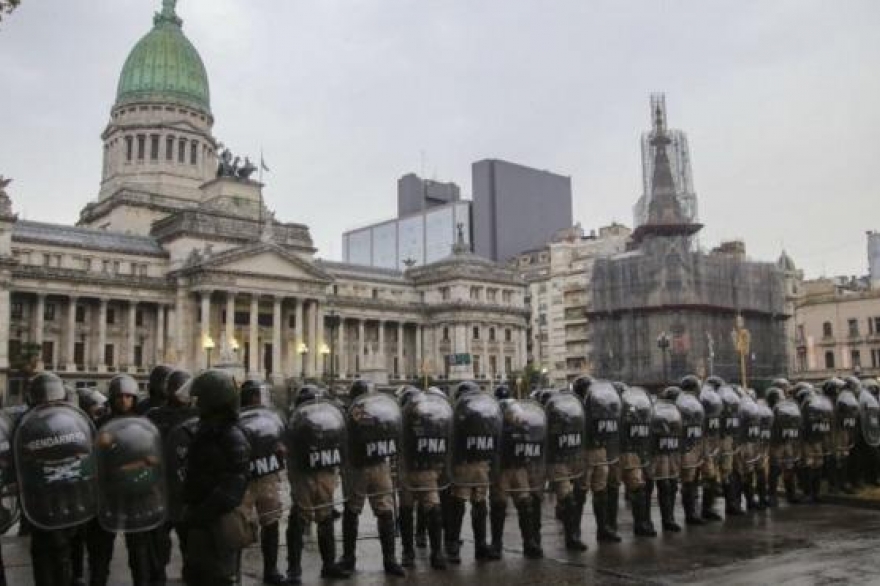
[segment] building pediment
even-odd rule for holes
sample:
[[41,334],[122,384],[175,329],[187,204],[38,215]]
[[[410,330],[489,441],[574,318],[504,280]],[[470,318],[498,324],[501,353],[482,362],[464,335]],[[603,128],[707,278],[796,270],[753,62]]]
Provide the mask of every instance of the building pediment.
[[220,253],[206,256],[201,253],[196,253],[188,259],[180,272],[184,274],[195,272],[213,272],[265,277],[276,279],[295,280],[325,283],[333,282],[333,277],[312,263],[271,243],[260,243],[260,244],[231,249]]

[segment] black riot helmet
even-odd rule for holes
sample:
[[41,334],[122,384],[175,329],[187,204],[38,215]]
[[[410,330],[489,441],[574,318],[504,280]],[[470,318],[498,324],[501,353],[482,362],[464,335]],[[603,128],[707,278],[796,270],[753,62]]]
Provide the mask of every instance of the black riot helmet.
[[55,373],[46,371],[38,374],[31,378],[28,385],[27,396],[27,402],[30,406],[34,406],[52,402],[62,401],[66,399],[66,391],[62,380]]
[[712,387],[717,391],[725,384],[724,380],[720,377],[714,375],[707,378],[705,382]]
[[628,385],[621,381],[612,381],[612,385],[618,393],[620,396],[629,389]]
[[862,386],[862,382],[855,376],[851,375],[843,378],[844,387],[852,392],[857,395]]
[[297,393],[295,401],[295,406],[297,407],[304,403],[315,400],[322,394],[316,385],[308,384],[302,386]]
[[840,379],[836,377],[833,377],[823,382],[822,389],[823,394],[832,399],[836,398],[838,393],[844,388],[844,382]]
[[787,396],[792,387],[791,383],[788,379],[783,377],[779,377],[770,382],[770,386],[780,389]]
[[156,403],[160,403],[166,401],[170,393],[167,388],[167,377],[174,370],[166,365],[157,365],[150,372],[148,383],[148,390],[151,401],[156,407]]
[[545,406],[552,396],[558,392],[554,389],[547,389],[543,389],[538,392],[537,398],[540,403]]
[[863,381],[863,387],[869,391],[875,398],[880,398],[880,384],[876,379],[870,378]]
[[673,402],[677,401],[678,398],[682,391],[681,387],[673,386],[669,386],[664,389],[660,394],[660,398],[666,400]]
[[500,401],[511,398],[510,388],[506,385],[500,385],[494,389],[494,394],[495,398]]
[[191,374],[187,371],[180,369],[173,369],[168,375],[165,382],[165,389],[167,393],[169,401],[173,400],[179,403],[182,402],[180,397],[178,395],[178,390],[186,383],[192,379]]
[[590,387],[594,381],[593,377],[587,375],[583,375],[576,378],[572,383],[572,391],[582,399],[586,397]]
[[699,378],[692,374],[684,376],[680,381],[679,386],[684,392],[692,393],[696,395],[700,393],[701,387],[701,383]]
[[350,400],[354,400],[361,395],[371,392],[371,385],[368,381],[361,379],[356,379],[352,384],[349,390],[349,396]]
[[121,374],[111,378],[108,388],[108,398],[113,409],[115,400],[120,396],[131,396],[136,399],[139,396],[140,392],[137,382],[134,378],[126,374]]
[[239,390],[233,377],[228,371],[217,369],[208,369],[200,373],[192,379],[190,395],[195,398],[201,419],[205,419],[228,416],[234,416],[238,412],[240,405],[240,399]]
[[783,390],[779,387],[771,386],[765,392],[765,399],[768,406],[772,409],[785,398],[785,394]]
[[795,401],[802,407],[808,398],[814,394],[814,389],[809,383],[803,382],[799,382],[793,388]]
[[480,392],[480,388],[478,384],[472,381],[464,381],[459,383],[455,389],[453,396],[456,401],[466,394],[475,393]]
[[248,378],[242,383],[240,388],[241,402],[242,406],[248,406],[261,405],[264,393],[267,390],[265,381],[259,378]]

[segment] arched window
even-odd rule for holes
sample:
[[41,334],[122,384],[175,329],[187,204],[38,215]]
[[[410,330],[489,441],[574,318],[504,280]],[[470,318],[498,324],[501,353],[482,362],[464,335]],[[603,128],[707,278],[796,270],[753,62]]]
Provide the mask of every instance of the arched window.
[[825,369],[835,369],[835,359],[833,351],[827,351],[825,354]]
[[833,330],[831,322],[827,321],[823,323],[823,337],[833,337]]

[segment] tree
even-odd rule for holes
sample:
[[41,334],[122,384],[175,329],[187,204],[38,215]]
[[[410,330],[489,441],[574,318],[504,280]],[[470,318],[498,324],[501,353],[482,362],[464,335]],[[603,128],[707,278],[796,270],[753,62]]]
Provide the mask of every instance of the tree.
[[12,369],[21,372],[27,380],[33,375],[36,370],[37,364],[41,354],[41,345],[34,343],[23,343],[16,355],[11,357]]
[[0,0],[0,22],[7,15],[17,8],[21,0]]

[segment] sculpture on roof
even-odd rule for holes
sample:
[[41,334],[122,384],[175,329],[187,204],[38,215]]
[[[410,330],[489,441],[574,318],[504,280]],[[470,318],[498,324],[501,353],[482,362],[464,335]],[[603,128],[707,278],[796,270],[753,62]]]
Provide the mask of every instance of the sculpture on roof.
[[5,189],[13,180],[0,174],[0,216],[12,216],[12,207],[11,200]]
[[244,157],[244,162],[242,165],[240,156],[235,156],[228,148],[224,148],[219,154],[218,159],[217,177],[227,177],[236,178],[248,181],[257,168],[248,157]]

